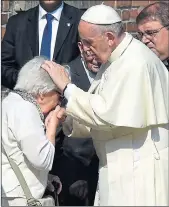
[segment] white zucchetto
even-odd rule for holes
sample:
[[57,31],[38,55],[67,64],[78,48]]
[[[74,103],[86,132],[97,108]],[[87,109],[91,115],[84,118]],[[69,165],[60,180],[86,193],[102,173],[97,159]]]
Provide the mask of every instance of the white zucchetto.
[[106,25],[116,23],[122,21],[122,20],[118,14],[112,7],[102,4],[100,5],[96,5],[91,7],[82,15],[81,20],[94,24],[101,24],[99,25],[108,24]]

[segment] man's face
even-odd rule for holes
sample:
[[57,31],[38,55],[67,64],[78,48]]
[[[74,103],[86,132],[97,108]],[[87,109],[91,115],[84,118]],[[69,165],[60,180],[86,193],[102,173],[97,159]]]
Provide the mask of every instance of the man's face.
[[48,12],[52,12],[52,11],[56,10],[62,1],[60,0],[39,0],[39,2],[43,9]]
[[152,50],[162,61],[168,58],[169,58],[169,30],[165,27],[158,21],[146,21],[138,24],[138,30],[140,33],[140,40]]
[[93,58],[93,54],[92,56],[89,50],[85,50],[85,47],[84,47],[82,42],[78,42],[79,49],[81,53],[81,57],[82,57],[87,69],[93,72],[93,73],[97,73],[98,72],[101,65],[102,64],[97,61],[96,60],[94,56]]
[[87,52],[88,50],[88,54],[93,57],[94,60],[98,62],[103,63],[107,62],[107,61],[110,56],[112,51],[108,43],[108,37],[104,34],[102,34],[97,30],[96,25],[90,24],[84,21],[80,21],[79,28],[79,32],[84,51]]

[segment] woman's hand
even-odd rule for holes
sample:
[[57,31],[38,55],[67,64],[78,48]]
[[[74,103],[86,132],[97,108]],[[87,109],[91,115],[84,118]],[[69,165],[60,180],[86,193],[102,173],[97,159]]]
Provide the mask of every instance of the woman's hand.
[[55,175],[49,174],[48,175],[48,179],[47,188],[50,192],[54,192],[56,189],[57,194],[61,194],[60,193],[62,189],[62,184],[59,177]]
[[55,145],[55,142],[56,130],[62,120],[63,121],[65,118],[64,119],[65,115],[65,110],[66,109],[62,108],[58,105],[59,106],[56,106],[55,110],[51,111],[48,115],[45,120],[46,131],[46,135],[49,140]]

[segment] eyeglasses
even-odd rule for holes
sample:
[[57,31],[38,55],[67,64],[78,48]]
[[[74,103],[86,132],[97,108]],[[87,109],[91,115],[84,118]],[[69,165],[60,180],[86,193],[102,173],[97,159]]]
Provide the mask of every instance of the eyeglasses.
[[158,33],[164,28],[167,27],[169,27],[169,23],[168,25],[166,25],[156,30],[148,30],[144,32],[138,32],[138,36],[137,34],[138,39],[142,39],[144,35],[146,38],[150,38],[150,39],[155,37],[157,34]]

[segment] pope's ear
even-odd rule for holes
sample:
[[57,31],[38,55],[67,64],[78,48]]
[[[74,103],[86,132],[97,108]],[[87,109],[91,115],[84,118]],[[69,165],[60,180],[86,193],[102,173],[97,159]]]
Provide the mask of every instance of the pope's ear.
[[110,32],[106,32],[106,33],[108,40],[109,46],[113,46],[114,44],[115,37],[114,33]]

